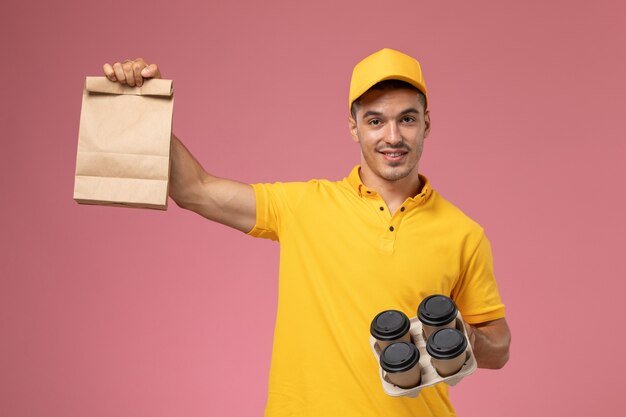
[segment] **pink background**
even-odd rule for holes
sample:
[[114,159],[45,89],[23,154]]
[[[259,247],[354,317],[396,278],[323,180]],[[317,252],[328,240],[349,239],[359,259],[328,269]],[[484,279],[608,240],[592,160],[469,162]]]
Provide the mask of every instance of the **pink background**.
[[[397,48],[421,59],[430,93],[433,126],[421,168],[439,191],[485,227],[494,247],[496,272],[513,334],[511,361],[501,372],[480,370],[450,391],[460,416],[620,415],[626,371],[623,300],[625,285],[624,125],[626,10],[623,1],[317,1],[313,2],[259,1],[98,2],[80,1],[3,3],[0,26],[2,47],[2,97],[0,297],[0,417],[51,416],[260,416],[264,410],[276,302],[278,246],[206,221],[171,204],[168,212],[81,206],[71,200],[83,77],[101,74],[101,64],[139,56],[158,64],[175,85],[174,130],[212,173],[249,182],[344,177],[358,161],[358,148],[349,138],[346,112],[351,67],[361,58],[383,47]],[[230,328],[214,327],[214,317],[228,320]]]

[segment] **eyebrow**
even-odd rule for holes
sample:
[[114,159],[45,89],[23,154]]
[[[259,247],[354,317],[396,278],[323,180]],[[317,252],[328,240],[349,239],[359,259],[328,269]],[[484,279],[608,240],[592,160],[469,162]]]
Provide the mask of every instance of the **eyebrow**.
[[[362,117],[362,118],[366,118],[372,116],[381,116],[384,114],[383,113],[375,111],[370,110],[370,111],[365,112]],[[416,113],[418,114],[420,113],[418,109],[414,108],[408,108],[400,112],[399,116],[401,116],[412,113]]]

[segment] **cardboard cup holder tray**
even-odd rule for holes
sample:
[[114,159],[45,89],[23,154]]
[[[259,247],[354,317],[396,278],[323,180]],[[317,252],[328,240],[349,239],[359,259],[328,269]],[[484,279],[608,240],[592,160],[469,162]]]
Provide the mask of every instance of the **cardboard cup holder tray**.
[[[455,385],[462,380],[465,376],[469,375],[475,371],[477,364],[469,342],[466,352],[466,360],[463,366],[456,374],[446,377],[441,377],[431,363],[431,357],[426,350],[426,341],[423,336],[421,323],[417,317],[410,318],[410,331],[412,342],[418,349],[420,355],[419,364],[421,368],[421,380],[420,385],[412,388],[406,389],[401,388],[389,382],[386,377],[385,372],[380,366],[380,357],[381,351],[374,337],[370,335],[370,344],[379,368],[379,372],[384,392],[391,396],[400,396],[417,397],[422,389],[443,382],[451,386]],[[460,331],[467,337],[467,333],[459,312],[456,319],[456,328]]]

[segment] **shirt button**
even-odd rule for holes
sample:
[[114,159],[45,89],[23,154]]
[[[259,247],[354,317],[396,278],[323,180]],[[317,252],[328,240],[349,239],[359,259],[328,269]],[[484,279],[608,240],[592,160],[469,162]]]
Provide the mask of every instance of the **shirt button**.
[[394,231],[394,227],[392,226],[390,226],[389,229],[392,233]]
[[403,212],[405,211],[405,207],[401,207],[400,211]]
[[382,211],[384,211],[384,207],[381,206],[380,209]]
[[366,191],[367,194],[371,194],[371,191]]

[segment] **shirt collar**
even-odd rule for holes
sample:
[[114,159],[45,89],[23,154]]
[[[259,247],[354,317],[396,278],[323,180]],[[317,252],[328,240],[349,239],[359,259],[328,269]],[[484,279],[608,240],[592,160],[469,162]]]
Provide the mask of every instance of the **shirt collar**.
[[[377,197],[378,193],[374,190],[367,187],[362,181],[359,174],[361,166],[358,165],[353,168],[348,177],[347,181],[360,197]],[[422,202],[428,199],[432,193],[430,182],[425,176],[419,174],[419,176],[422,186],[421,192],[415,196],[407,199],[409,201]]]

